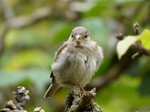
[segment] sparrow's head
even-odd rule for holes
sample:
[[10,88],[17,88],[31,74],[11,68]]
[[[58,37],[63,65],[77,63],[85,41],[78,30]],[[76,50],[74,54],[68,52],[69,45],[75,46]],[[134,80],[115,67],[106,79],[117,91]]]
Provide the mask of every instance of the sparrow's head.
[[72,31],[71,36],[70,34],[69,40],[76,43],[77,44],[85,43],[92,40],[90,36],[90,34],[88,30],[86,28],[82,27],[75,27]]

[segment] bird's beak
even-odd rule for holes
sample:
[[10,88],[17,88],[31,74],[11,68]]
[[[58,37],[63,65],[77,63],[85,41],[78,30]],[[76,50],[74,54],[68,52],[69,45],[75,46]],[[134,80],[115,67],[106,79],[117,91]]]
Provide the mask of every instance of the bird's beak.
[[75,36],[74,41],[79,43],[83,41],[84,39],[83,40],[82,35],[78,35],[80,34],[76,35]]

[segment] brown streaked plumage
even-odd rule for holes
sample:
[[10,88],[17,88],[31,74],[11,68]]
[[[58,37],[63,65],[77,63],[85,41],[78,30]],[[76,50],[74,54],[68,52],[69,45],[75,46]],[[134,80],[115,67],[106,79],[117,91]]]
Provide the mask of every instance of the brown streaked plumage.
[[54,62],[52,65],[52,71],[50,76],[52,79],[52,83],[46,92],[44,96],[45,98],[48,97],[52,97],[58,89],[62,86],[68,86],[79,85],[82,87],[86,86],[90,81],[95,72],[97,71],[103,59],[103,54],[102,49],[101,47],[97,45],[97,43],[93,41],[88,30],[86,28],[82,27],[75,27],[72,31],[70,36],[68,40],[60,47],[56,53]]

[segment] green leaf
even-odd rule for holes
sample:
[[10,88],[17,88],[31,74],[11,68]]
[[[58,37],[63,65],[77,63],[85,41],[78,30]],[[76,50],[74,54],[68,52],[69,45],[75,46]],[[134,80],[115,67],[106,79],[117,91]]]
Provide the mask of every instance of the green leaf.
[[118,42],[117,46],[116,50],[117,49],[118,57],[120,60],[121,58],[127,51],[130,46],[137,41],[138,38],[136,38],[140,36],[127,36],[126,38]]
[[141,40],[142,44],[145,48],[150,49],[150,30],[146,29],[145,29],[140,36],[138,40]]
[[146,29],[145,29],[140,36],[128,36],[124,39],[118,42],[117,47],[118,58],[121,59],[121,58],[127,51],[130,46],[137,41],[141,41],[143,46],[148,49],[150,49],[150,30]]

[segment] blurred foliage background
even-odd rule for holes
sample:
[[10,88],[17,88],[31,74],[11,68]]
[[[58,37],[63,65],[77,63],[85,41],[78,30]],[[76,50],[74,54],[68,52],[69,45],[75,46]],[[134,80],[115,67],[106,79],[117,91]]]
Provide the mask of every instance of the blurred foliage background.
[[52,99],[44,99],[43,97],[44,93],[51,82],[49,76],[51,69],[51,64],[53,63],[55,51],[59,48],[62,43],[67,40],[72,29],[76,26],[85,26],[91,33],[92,38],[101,46],[103,47],[104,51],[105,59],[100,68],[89,85],[87,85],[87,90],[92,88],[95,83],[107,82],[102,85],[97,85],[97,95],[95,100],[104,110],[104,112],[109,112],[113,111],[118,112],[132,112],[136,111],[143,112],[150,112],[150,57],[143,56],[135,60],[125,64],[126,68],[118,68],[123,66],[119,66],[121,62],[124,66],[124,61],[120,62],[117,60],[116,47],[117,40],[114,35],[121,32],[125,33],[127,35],[133,35],[133,23],[137,22],[140,24],[141,32],[144,29],[150,29],[150,4],[149,0],[0,0],[0,109],[4,108],[5,102],[13,98],[12,91],[16,90],[17,86],[25,86],[30,92],[29,94],[31,98],[25,109],[31,112],[36,107],[42,107],[47,112],[62,112],[65,104],[65,98],[67,93],[70,92],[70,88],[61,88]]

